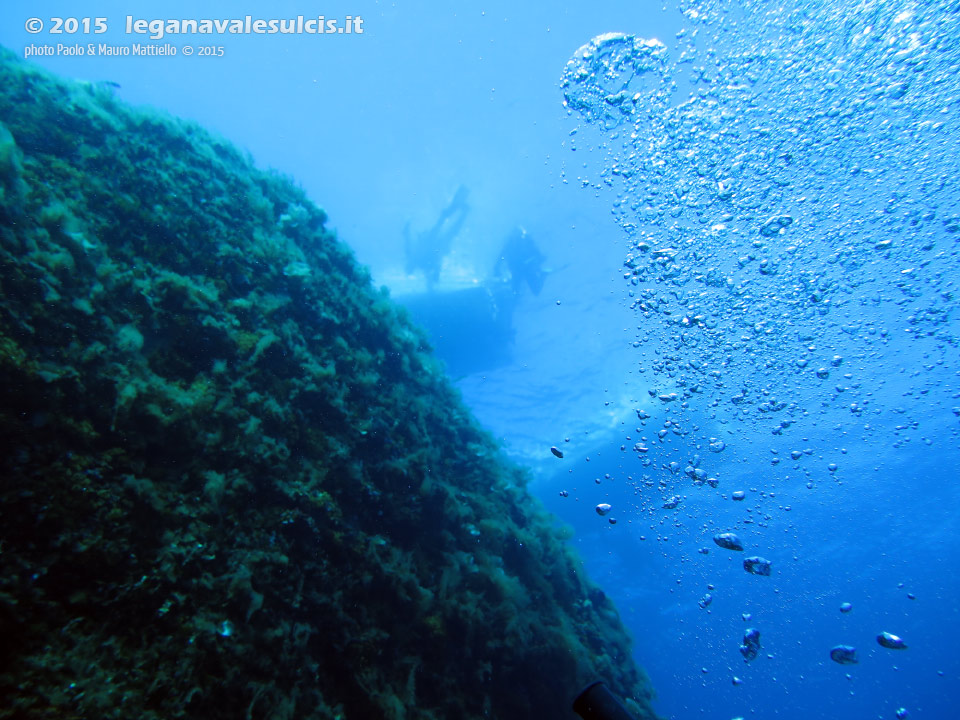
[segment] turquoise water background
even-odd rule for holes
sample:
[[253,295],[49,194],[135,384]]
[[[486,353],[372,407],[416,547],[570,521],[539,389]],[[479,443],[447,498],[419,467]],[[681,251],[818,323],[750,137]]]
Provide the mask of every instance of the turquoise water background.
[[[957,123],[960,6],[952,3],[760,4],[609,2],[564,9],[536,3],[519,10],[504,2],[382,3],[325,2],[326,17],[363,16],[362,36],[228,37],[194,44],[224,47],[220,57],[43,57],[36,62],[66,76],[118,84],[117,96],[200,122],[301,183],[379,282],[400,290],[405,284],[402,227],[429,227],[460,185],[470,188],[471,213],[444,265],[445,278],[484,278],[511,228],[525,226],[553,268],[542,293],[517,299],[511,364],[456,378],[466,400],[512,455],[533,468],[535,491],[574,533],[588,573],[616,600],[659,695],[658,709],[668,718],[892,718],[904,707],[912,718],[951,719],[960,705],[958,503],[960,371],[956,301],[960,276]],[[0,9],[0,43],[19,52],[30,43],[62,41],[23,30],[26,18],[78,15],[76,2],[11,3]],[[194,3],[87,2],[82,12],[111,21],[103,41],[124,45],[123,17],[200,17]],[[279,17],[316,14],[317,7],[300,2],[207,4],[204,15]],[[737,531],[747,552],[773,561],[771,577],[748,576],[739,557],[714,545],[712,536]],[[577,49],[611,31],[661,40],[663,51],[599,41],[586,56]],[[761,657],[745,665],[738,648],[748,626],[761,630]],[[828,650],[839,643],[858,647],[859,665],[835,665]],[[905,638],[907,651],[886,650],[874,638],[884,630]],[[615,526],[593,509],[611,503]],[[695,482],[698,467],[719,485]]]

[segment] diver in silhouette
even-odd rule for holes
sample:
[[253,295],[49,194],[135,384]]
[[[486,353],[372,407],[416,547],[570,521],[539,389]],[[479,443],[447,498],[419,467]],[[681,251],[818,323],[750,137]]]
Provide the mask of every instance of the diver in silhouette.
[[406,257],[406,273],[411,274],[418,270],[423,272],[427,282],[428,288],[432,289],[438,280],[443,259],[450,251],[454,240],[461,230],[469,211],[467,200],[468,192],[465,186],[460,186],[451,201],[441,213],[434,225],[429,229],[412,237],[408,221],[404,228],[405,253]]
[[545,258],[528,232],[521,227],[517,227],[508,237],[501,249],[500,254],[494,266],[493,276],[509,282],[514,294],[518,295],[525,284],[535,296],[542,290],[547,271],[543,266]]
[[430,336],[436,355],[444,361],[451,376],[461,376],[505,365],[511,361],[514,335],[513,316],[526,287],[536,295],[542,290],[547,271],[543,266],[545,258],[529,234],[519,227],[508,235],[489,274],[482,280],[465,284],[447,283],[438,289],[433,287],[439,278],[441,262],[466,213],[465,192],[462,188],[432,229],[413,238],[407,237],[407,270],[423,269],[428,283],[428,291],[414,293],[398,299]]

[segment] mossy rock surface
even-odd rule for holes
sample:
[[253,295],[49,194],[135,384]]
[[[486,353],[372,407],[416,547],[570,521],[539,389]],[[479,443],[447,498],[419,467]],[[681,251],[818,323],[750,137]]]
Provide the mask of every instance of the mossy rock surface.
[[632,661],[628,637],[611,603],[584,575],[553,521],[526,490],[526,477],[475,422],[433,359],[424,337],[325,226],[326,216],[284,177],[258,170],[230,145],[195,126],[155,112],[125,107],[104,87],[58,80],[3,51],[0,55],[0,431],[5,449],[0,458],[0,718],[547,718],[571,718],[570,697],[587,681],[603,677],[640,718],[652,718],[649,684]]

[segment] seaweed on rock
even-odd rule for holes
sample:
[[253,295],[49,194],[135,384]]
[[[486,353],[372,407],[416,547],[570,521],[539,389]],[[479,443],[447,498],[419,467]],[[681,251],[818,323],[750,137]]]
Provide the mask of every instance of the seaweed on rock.
[[181,718],[461,718],[570,717],[569,698],[581,684],[601,676],[644,718],[652,718],[649,684],[631,660],[629,642],[610,602],[584,578],[554,523],[526,493],[524,472],[503,459],[494,441],[477,426],[433,360],[424,338],[325,226],[326,215],[285,178],[257,170],[230,146],[195,126],[156,113],[124,107],[101,88],[58,80],[1,51],[0,60],[0,429],[6,448],[0,459],[0,692],[6,699],[0,717]]

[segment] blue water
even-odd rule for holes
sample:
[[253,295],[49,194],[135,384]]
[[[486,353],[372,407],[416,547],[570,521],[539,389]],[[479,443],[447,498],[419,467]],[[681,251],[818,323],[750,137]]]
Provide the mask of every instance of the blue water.
[[[363,16],[363,35],[327,37],[224,37],[222,57],[163,58],[43,57],[36,62],[67,76],[118,83],[118,96],[198,121],[300,182],[375,276],[398,297],[423,292],[422,279],[405,273],[402,229],[430,227],[461,184],[469,189],[470,214],[443,261],[440,292],[484,282],[509,231],[522,224],[542,251],[549,271],[542,292],[516,294],[508,361],[456,378],[465,398],[512,456],[533,468],[533,489],[574,533],[586,570],[616,601],[667,718],[894,718],[901,707],[913,718],[944,720],[960,716],[960,567],[956,508],[960,499],[960,328],[956,314],[960,259],[959,7],[955,2],[879,3],[752,2],[599,3],[561,10],[544,3],[518,10],[508,2],[384,3],[357,0],[323,4],[327,17]],[[88,2],[82,11],[110,19],[109,43],[128,44],[123,17],[199,17],[192,2]],[[19,51],[32,42],[61,40],[24,32],[25,18],[76,15],[74,2],[12,3],[0,9],[0,43]],[[239,3],[204,9],[213,15],[279,17],[317,12],[305,2]],[[761,655],[748,665],[738,651],[745,629],[761,631]],[[857,647],[859,664],[838,666],[828,652],[839,643]],[[771,560],[769,578],[744,573],[743,555]],[[746,548],[737,554],[714,545],[714,534],[733,531]],[[874,640],[883,630],[902,636],[909,649],[888,651]],[[614,31],[662,41],[662,46],[614,37],[591,41]],[[613,506],[607,518],[594,512],[598,502]],[[719,484],[695,482],[698,468]]]

